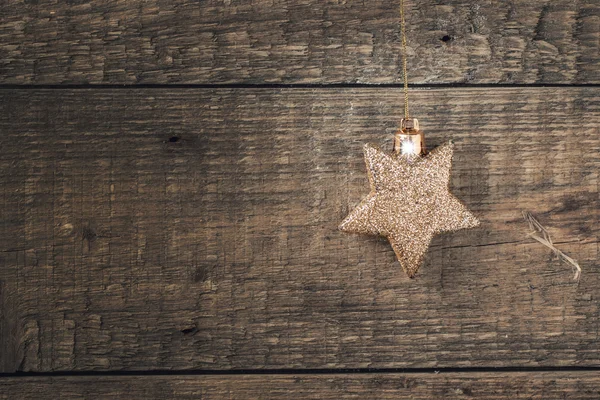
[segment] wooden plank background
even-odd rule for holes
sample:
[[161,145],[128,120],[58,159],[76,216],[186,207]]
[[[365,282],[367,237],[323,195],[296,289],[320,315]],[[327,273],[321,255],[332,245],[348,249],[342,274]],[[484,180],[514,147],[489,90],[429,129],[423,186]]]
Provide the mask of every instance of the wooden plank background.
[[[399,0],[206,0],[197,2],[152,0],[104,1],[83,1],[28,0],[0,2],[0,83],[208,83],[383,83],[400,82]],[[410,61],[409,68],[412,83],[600,83],[600,72],[598,67],[600,6],[596,0],[515,0],[509,1],[421,0],[407,2]]]
[[[410,67],[412,114],[420,119],[430,148],[452,138],[456,143],[451,190],[483,221],[479,228],[436,237],[416,280],[404,276],[386,240],[340,233],[336,228],[343,217],[369,191],[360,148],[365,141],[389,147],[404,105],[400,86],[398,2],[253,0],[72,2],[40,1],[0,2],[0,216],[0,398],[43,398],[60,392],[65,398],[125,397],[282,398],[598,398],[600,300],[598,266],[600,131],[600,6],[594,0],[565,2],[550,0],[408,2]],[[521,212],[530,210],[548,229],[558,247],[581,263],[582,281],[574,283],[572,270],[531,238]],[[144,378],[119,371],[159,374]]]
[[[368,191],[361,150],[363,142],[390,143],[399,111],[400,90],[346,89],[7,90],[2,92],[3,209],[10,211],[1,230],[3,296],[17,315],[9,370],[40,371],[114,369],[417,367],[579,365],[590,366],[598,364],[598,274],[594,267],[598,254],[598,167],[600,163],[600,97],[597,89],[443,89],[414,91],[415,114],[430,116],[423,123],[431,146],[452,138],[457,142],[452,189],[483,221],[480,228],[437,237],[416,282],[403,275],[387,240],[346,234],[337,230],[337,225]],[[582,263],[584,280],[573,283],[571,270],[530,238],[521,212],[532,211],[547,225],[562,249]]]
[[5,400],[21,399],[54,400],[57,392],[65,400],[86,398],[103,399],[126,398],[205,399],[209,400],[250,399],[321,399],[325,400],[350,399],[400,399],[429,400],[433,398],[452,400],[479,398],[489,400],[507,399],[518,400],[542,399],[550,400],[599,398],[600,394],[600,378],[597,372],[575,372],[497,373],[382,374],[255,375],[173,376],[154,376],[32,377],[0,379],[0,399]]

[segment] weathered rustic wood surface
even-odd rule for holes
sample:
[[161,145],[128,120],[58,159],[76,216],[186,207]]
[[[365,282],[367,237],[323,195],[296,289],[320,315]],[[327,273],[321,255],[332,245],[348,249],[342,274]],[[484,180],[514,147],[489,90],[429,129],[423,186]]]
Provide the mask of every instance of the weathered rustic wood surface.
[[[216,0],[194,1],[133,0],[113,2],[87,1],[26,0],[0,2],[0,83],[273,83],[332,83],[339,82],[392,83],[401,80],[398,0],[343,1],[333,0]],[[600,5],[597,0],[515,0],[509,1],[422,0],[407,2],[411,83],[600,83]]]
[[[416,280],[406,278],[386,240],[340,233],[335,227],[368,190],[361,153],[363,141],[389,145],[401,111],[399,89],[324,89],[192,89],[0,90],[0,184],[3,190],[0,235],[0,358],[3,371],[137,370],[168,369],[525,366],[596,366],[600,363],[598,273],[600,125],[600,92],[599,88],[447,89],[413,91],[413,111],[420,119],[431,147],[451,138],[457,142],[452,181],[453,192],[481,218],[480,228],[437,237]],[[572,282],[572,270],[527,236],[528,228],[520,214],[530,210],[547,226],[559,248],[580,262],[584,271],[581,282]]]
[[0,380],[0,399],[12,400],[17,399],[56,399],[60,393],[60,399],[113,399],[117,398],[158,399],[204,399],[209,400],[236,399],[394,399],[430,400],[435,399],[512,399],[565,400],[585,399],[596,400],[600,397],[600,375],[596,372],[577,372],[492,373],[386,374],[279,375],[201,376],[143,376],[39,377],[10,378]]
[[[386,240],[340,233],[336,225],[368,191],[360,150],[364,141],[390,145],[401,112],[402,96],[399,89],[358,87],[352,84],[400,84],[399,0],[348,1],[328,0],[85,1],[28,0],[0,2],[0,343],[0,372],[49,372],[49,376],[0,376],[0,399],[57,398],[226,398],[599,399],[600,379],[597,369],[542,372],[538,367],[600,367],[599,225],[600,185],[600,77],[600,5],[597,0],[407,1],[411,84],[493,84],[487,88],[415,89],[411,111],[421,120],[430,147],[452,138],[457,142],[452,189],[483,221],[479,228],[436,237],[415,281],[404,276]],[[527,236],[521,211],[531,211],[548,228],[557,246],[582,264],[583,280],[573,283],[571,269]],[[434,373],[339,373],[341,368],[529,367],[528,372],[481,370]],[[176,375],[61,375],[54,372],[179,370]],[[64,84],[147,84],[146,88],[61,89]],[[268,369],[264,375],[218,375],[229,369]],[[252,84],[316,84],[312,87],[252,88]],[[311,374],[272,374],[295,368],[314,369]],[[13,87],[24,84],[58,85],[54,90]],[[562,89],[492,85],[557,84]],[[182,370],[201,370],[208,375],[182,375]],[[194,88],[171,84],[203,84]]]

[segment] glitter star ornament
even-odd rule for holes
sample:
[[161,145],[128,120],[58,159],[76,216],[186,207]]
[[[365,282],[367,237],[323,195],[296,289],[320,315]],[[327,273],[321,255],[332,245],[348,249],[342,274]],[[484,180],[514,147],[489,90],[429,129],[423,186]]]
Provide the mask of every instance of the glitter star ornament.
[[381,235],[388,239],[402,267],[409,277],[413,278],[422,263],[434,234],[474,227],[480,224],[476,218],[449,190],[450,171],[454,146],[451,141],[426,154],[422,132],[418,130],[418,120],[402,120],[401,128],[395,137],[394,153],[388,154],[370,145],[364,145],[364,152],[371,192],[344,220],[339,227],[342,231],[364,234]]

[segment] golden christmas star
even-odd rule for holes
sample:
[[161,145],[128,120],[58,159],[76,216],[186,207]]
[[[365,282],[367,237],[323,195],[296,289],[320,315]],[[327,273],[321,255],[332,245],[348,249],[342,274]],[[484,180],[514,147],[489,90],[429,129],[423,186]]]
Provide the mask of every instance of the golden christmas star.
[[419,268],[433,236],[438,233],[474,227],[480,223],[475,216],[455,197],[449,192],[449,184],[453,147],[452,142],[447,142],[424,157],[395,154],[389,155],[369,145],[364,145],[364,152],[371,192],[346,218],[338,227],[343,231],[366,234],[381,235],[388,239],[402,267],[409,277],[413,277]]

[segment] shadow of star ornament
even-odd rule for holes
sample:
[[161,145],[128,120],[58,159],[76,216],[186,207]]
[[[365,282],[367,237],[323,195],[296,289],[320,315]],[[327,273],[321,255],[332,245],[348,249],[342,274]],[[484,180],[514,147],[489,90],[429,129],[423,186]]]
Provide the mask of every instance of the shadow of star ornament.
[[368,144],[364,146],[364,152],[371,192],[344,220],[339,227],[342,231],[364,234],[381,235],[388,239],[402,267],[409,277],[414,277],[422,262],[434,235],[443,232],[475,227],[480,224],[476,218],[449,190],[450,171],[454,145],[449,141],[423,157],[416,155],[406,155],[399,153],[387,154]]

